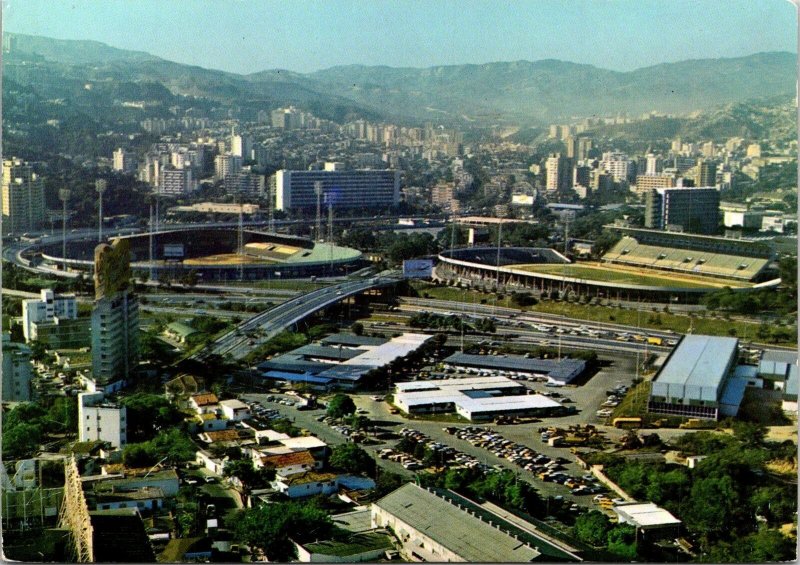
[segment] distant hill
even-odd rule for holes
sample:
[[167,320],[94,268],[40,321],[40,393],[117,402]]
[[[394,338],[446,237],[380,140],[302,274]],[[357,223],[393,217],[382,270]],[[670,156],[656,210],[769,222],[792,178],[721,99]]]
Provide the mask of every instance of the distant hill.
[[[376,119],[478,124],[513,123],[528,125],[544,124],[573,117],[625,113],[632,116],[651,111],[680,114],[711,109],[748,100],[795,95],[797,54],[781,52],[756,54],[740,58],[695,60],[658,65],[627,72],[617,72],[586,65],[554,60],[504,62],[422,68],[397,68],[382,66],[343,66],[305,74],[278,69],[243,75],[175,63],[145,53],[117,49],[99,42],[59,40],[11,33],[15,45],[6,58],[6,69],[19,85],[65,92],[58,81],[113,81],[160,83],[174,95],[195,96],[233,106],[256,108],[294,104],[334,120],[355,116]],[[32,57],[40,62],[35,65],[14,65]],[[55,97],[53,92],[38,92],[45,98]]]

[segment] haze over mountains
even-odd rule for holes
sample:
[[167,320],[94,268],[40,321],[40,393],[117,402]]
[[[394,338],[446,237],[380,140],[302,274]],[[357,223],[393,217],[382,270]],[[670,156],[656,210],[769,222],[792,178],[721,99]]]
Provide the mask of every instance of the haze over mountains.
[[297,104],[335,120],[351,113],[373,119],[475,123],[480,124],[502,123],[541,124],[573,117],[625,113],[632,116],[651,111],[681,114],[748,100],[795,95],[797,54],[785,52],[760,53],[738,58],[694,60],[661,64],[628,72],[620,72],[558,60],[523,61],[416,68],[395,68],[383,66],[340,66],[306,74],[282,70],[272,70],[242,75],[176,63],[143,52],[122,50],[98,42],[61,40],[11,33],[14,48],[6,57],[7,75],[14,83],[32,88],[42,97],[53,96],[44,89],[55,88],[59,79],[77,81],[160,83],[174,95],[190,95],[243,106]]

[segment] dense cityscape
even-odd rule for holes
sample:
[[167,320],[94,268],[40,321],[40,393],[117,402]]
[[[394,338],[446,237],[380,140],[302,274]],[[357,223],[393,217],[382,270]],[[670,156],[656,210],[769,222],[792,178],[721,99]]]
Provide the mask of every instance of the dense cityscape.
[[[2,306],[2,448],[0,513],[4,559],[39,562],[764,562],[797,559],[797,140],[796,53],[780,52],[670,63],[623,73],[553,60],[405,69],[353,65],[306,74],[270,70],[248,75],[183,64],[94,42],[3,32]],[[679,95],[659,95],[660,81],[674,85]]]

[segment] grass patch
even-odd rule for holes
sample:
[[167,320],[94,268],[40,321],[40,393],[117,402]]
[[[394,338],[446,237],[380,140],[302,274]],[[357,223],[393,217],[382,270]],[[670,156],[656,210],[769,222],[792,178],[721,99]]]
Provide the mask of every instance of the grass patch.
[[666,274],[662,275],[651,273],[645,274],[620,267],[614,269],[599,265],[589,265],[567,264],[563,265],[543,264],[533,264],[531,265],[515,265],[515,269],[546,274],[599,281],[648,286],[678,286],[688,288],[721,288],[727,286],[733,287],[748,286],[742,283],[725,279],[695,277],[687,274]]
[[[680,333],[686,333],[691,326],[693,334],[720,336],[735,336],[758,342],[759,323],[702,316],[691,318],[687,315],[664,312],[662,307],[655,312],[651,310],[635,310],[606,306],[582,304],[575,302],[545,300],[531,306],[518,307],[520,310],[565,316],[565,317],[593,322],[619,324],[663,331],[669,330]],[[421,297],[458,302],[493,304],[504,307],[514,307],[508,295],[501,298],[473,290],[427,284],[419,282],[412,284]],[[797,327],[793,326],[788,337],[769,340],[772,344],[796,345]]]
[[648,416],[647,407],[651,386],[650,381],[642,381],[630,389],[618,406],[614,408],[612,415],[610,419],[625,417],[640,417],[645,421]]

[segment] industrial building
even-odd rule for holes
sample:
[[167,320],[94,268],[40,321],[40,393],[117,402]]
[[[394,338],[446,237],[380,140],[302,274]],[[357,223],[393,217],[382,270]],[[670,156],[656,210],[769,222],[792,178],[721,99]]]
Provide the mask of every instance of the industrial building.
[[418,381],[397,383],[393,403],[402,411],[407,414],[441,413],[454,412],[471,421],[480,421],[491,420],[500,415],[513,416],[545,416],[566,412],[565,408],[562,404],[542,395],[528,394],[529,390],[523,385],[504,377],[494,377],[448,379],[437,381]]
[[536,534],[534,526],[520,518],[507,519],[489,509],[446,489],[425,489],[413,483],[408,483],[373,503],[371,507],[372,527],[389,529],[400,540],[402,557],[410,561],[447,562],[522,562],[582,561],[578,555]]
[[586,362],[582,360],[566,358],[560,359],[546,359],[530,358],[518,355],[501,355],[493,356],[456,353],[443,360],[446,368],[456,368],[465,369],[470,372],[489,373],[502,376],[545,379],[550,383],[559,384],[567,384],[573,381],[586,370]]
[[630,524],[637,528],[637,539],[644,541],[655,541],[659,539],[673,539],[680,536],[681,521],[666,510],[659,507],[652,502],[644,503],[634,503],[615,505],[612,510],[617,514],[619,523]]
[[327,210],[329,204],[335,209],[372,208],[385,208],[400,203],[400,172],[395,170],[341,170],[327,162],[325,170],[298,171],[288,170],[278,170],[275,176],[276,200],[276,209],[286,211],[302,209],[311,210],[316,208],[318,200],[315,183],[320,183],[322,192],[319,197],[320,204]]
[[306,345],[262,363],[258,366],[264,378],[305,384],[312,388],[325,390],[335,386],[348,389],[355,389],[361,380],[371,372],[386,366],[415,352],[433,337],[426,334],[406,333],[391,339],[376,338],[343,334],[336,334],[326,337],[321,343]]
[[652,383],[648,406],[648,412],[677,416],[717,420],[721,416],[736,416],[747,384],[747,378],[734,377],[738,354],[738,338],[716,337],[690,334],[685,336],[671,353]]

